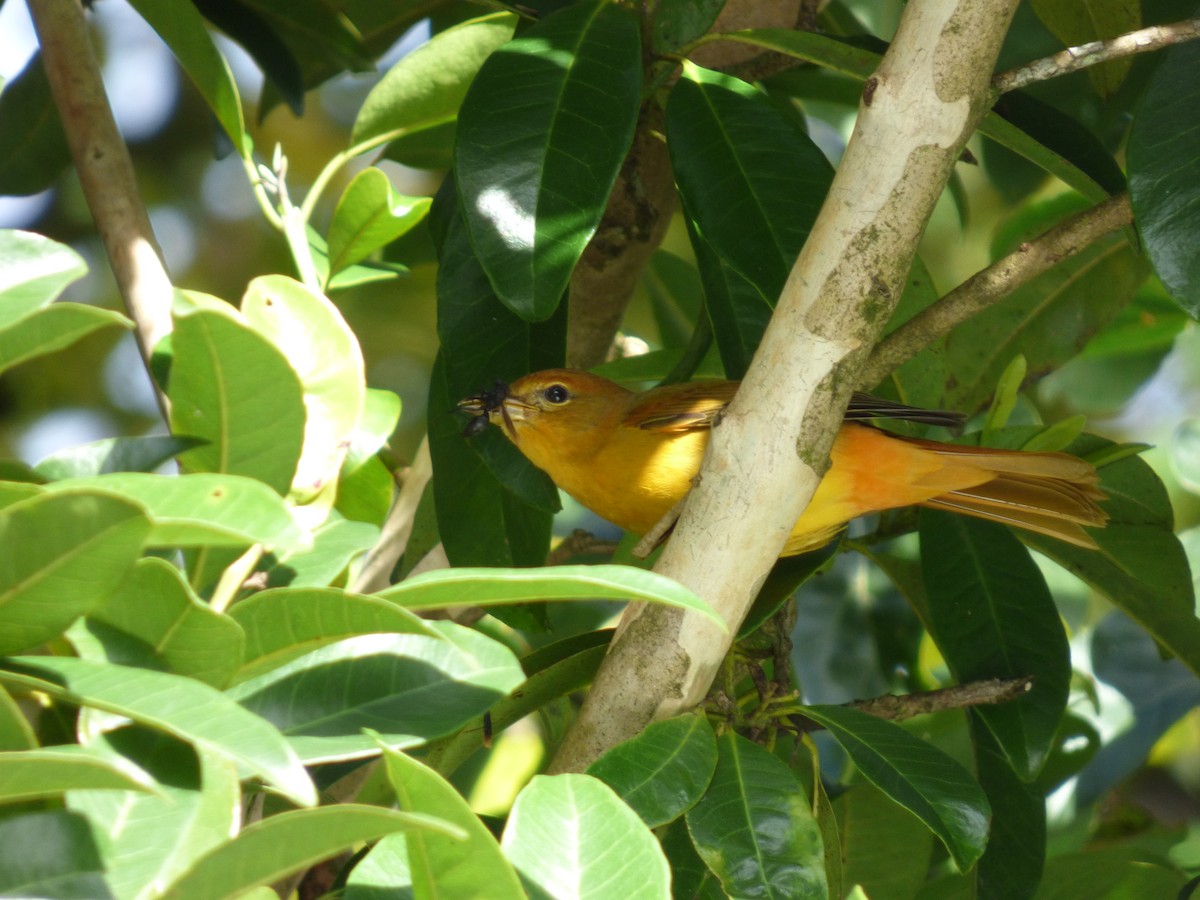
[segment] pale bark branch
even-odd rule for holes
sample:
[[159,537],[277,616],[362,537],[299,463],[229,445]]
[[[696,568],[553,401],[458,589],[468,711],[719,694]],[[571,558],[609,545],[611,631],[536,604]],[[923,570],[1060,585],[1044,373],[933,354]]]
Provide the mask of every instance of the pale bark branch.
[[351,588],[355,592],[372,593],[386,588],[390,583],[390,577],[410,538],[418,505],[433,472],[427,436],[421,443],[385,522],[379,539],[369,552],[360,571]]
[[[135,324],[135,335],[148,372],[151,355],[159,340],[171,331],[172,286],[139,192],[128,149],[118,130],[109,106],[82,8],[77,0],[29,0],[29,8],[40,42],[43,62],[83,191],[102,240],[127,311]],[[155,383],[156,398],[165,418],[169,418],[167,401]]]
[[993,87],[1001,93],[1025,87],[1031,84],[1074,72],[1094,65],[1140,53],[1157,50],[1200,37],[1200,19],[1192,19],[1171,24],[1149,27],[1105,40],[1096,41],[1070,48],[1048,57],[1032,61],[995,76],[992,82]]
[[1008,297],[1012,292],[1065,259],[1085,249],[1107,234],[1132,223],[1132,211],[1127,194],[1120,194],[1064,221],[1033,240],[1021,244],[1016,250],[975,275],[898,328],[876,346],[860,374],[860,384],[868,388],[878,384],[899,366],[973,316]]
[[708,689],[738,627],[827,466],[828,453],[862,365],[899,298],[921,234],[964,144],[989,106],[990,76],[1017,0],[924,0],[907,4],[893,43],[866,87],[856,127],[828,195],[740,389],[712,436],[700,478],[656,570],[681,582],[706,599],[728,625],[722,629],[704,617],[652,605],[633,618],[610,651],[577,718],[550,768],[555,771],[580,771],[611,746],[638,733],[652,717],[664,717],[693,706]]

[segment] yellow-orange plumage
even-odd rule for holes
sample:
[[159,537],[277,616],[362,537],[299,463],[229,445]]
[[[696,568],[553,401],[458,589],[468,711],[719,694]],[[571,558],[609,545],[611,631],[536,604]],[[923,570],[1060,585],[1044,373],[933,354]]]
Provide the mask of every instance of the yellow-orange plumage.
[[[459,406],[500,426],[521,452],[577,501],[616,525],[639,534],[648,531],[686,494],[699,468],[712,424],[738,388],[735,382],[715,381],[665,386],[637,394],[601,377],[576,370],[554,369],[527,375],[502,391],[465,400]],[[852,517],[913,504],[936,507],[1000,521],[1087,547],[1096,545],[1081,525],[1102,526],[1107,518],[1095,501],[1102,499],[1093,466],[1068,454],[993,450],[904,438],[849,421],[840,429],[831,452],[831,465],[810,504],[792,531],[784,556],[815,549],[830,540]],[[921,415],[919,410],[898,408],[897,415]]]

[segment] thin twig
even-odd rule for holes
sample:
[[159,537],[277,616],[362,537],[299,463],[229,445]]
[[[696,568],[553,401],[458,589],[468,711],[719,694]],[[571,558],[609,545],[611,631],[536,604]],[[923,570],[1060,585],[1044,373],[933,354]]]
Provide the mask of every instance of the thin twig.
[[[129,151],[116,125],[106,95],[82,8],[76,0],[30,0],[28,5],[39,37],[43,62],[80,182],[127,310],[135,325],[135,335],[148,373],[151,355],[157,343],[171,331],[172,285],[139,193]],[[165,419],[169,419],[169,403],[151,377],[158,405]]]
[[876,346],[861,373],[861,384],[867,387],[875,386],[900,365],[984,309],[1002,301],[1018,288],[1063,260],[1081,251],[1109,233],[1133,222],[1128,194],[1120,194],[1057,225],[1033,240],[1021,244],[1017,250],[978,273],[893,332]]
[[[1027,676],[1016,678],[1000,678],[983,680],[932,691],[905,695],[886,695],[866,700],[852,702],[844,705],[877,717],[890,720],[902,720],[929,713],[1010,702],[1026,694],[1033,687],[1034,677]],[[801,732],[819,731],[823,726],[801,715],[791,716],[792,723]]]
[[415,516],[420,500],[431,477],[432,472],[428,441],[427,436],[422,442],[384,524],[380,538],[370,551],[352,587],[353,592],[372,593],[388,586],[390,577],[411,536]]
[[995,76],[991,82],[995,90],[1002,93],[1021,88],[1033,83],[1064,75],[1090,66],[1139,53],[1156,50],[1200,37],[1200,19],[1192,19],[1170,24],[1149,27],[1105,40],[1094,41],[1062,51],[1052,56],[1032,61]]

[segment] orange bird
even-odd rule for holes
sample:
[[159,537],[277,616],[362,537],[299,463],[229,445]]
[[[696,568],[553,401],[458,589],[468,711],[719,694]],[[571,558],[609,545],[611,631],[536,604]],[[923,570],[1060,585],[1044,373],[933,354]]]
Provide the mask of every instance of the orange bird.
[[[554,369],[531,374],[460,402],[459,408],[475,417],[463,433],[470,436],[490,423],[497,425],[532,463],[546,472],[559,487],[601,517],[629,531],[644,535],[686,495],[699,468],[712,426],[739,386],[737,382],[712,381],[667,385],[636,394],[607,379],[578,370]],[[1082,526],[1103,527],[1108,517],[1096,503],[1104,498],[1093,465],[1066,453],[1013,451],[961,446],[897,436],[857,422],[881,416],[949,426],[962,422],[957,414],[918,409],[856,393],[831,451],[831,464],[809,505],[795,525],[782,555],[793,555],[822,547],[856,516],[912,505],[944,509],[1016,526],[1090,549],[1097,545]]]

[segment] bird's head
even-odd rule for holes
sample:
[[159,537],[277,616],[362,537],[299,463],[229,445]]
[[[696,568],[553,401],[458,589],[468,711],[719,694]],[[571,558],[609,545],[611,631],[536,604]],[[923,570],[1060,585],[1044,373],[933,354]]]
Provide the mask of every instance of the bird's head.
[[460,410],[474,416],[463,432],[467,437],[476,434],[490,423],[498,425],[508,438],[532,458],[541,455],[540,451],[567,453],[601,438],[597,429],[623,411],[631,392],[604,378],[580,370],[550,369],[526,375],[509,385],[497,381],[493,389],[465,399],[457,405]]

